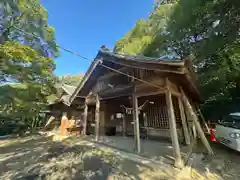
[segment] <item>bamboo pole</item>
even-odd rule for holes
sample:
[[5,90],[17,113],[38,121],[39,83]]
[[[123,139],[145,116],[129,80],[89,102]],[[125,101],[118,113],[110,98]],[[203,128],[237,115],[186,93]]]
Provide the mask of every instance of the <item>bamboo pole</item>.
[[100,113],[100,102],[98,94],[96,94],[96,102],[95,117],[95,140],[98,141],[99,139],[99,127]]
[[83,126],[84,126],[83,129],[83,134],[86,135],[87,133],[87,120],[88,110],[88,106],[85,102],[84,114],[83,121],[84,121]]
[[197,131],[198,131],[198,132],[203,143],[208,151],[209,156],[214,154],[212,149],[203,131],[199,122],[198,121],[197,115],[195,113],[188,99],[184,93],[182,89],[181,88],[181,92],[183,97],[183,101],[190,114],[191,115],[195,126]]
[[133,103],[133,116],[134,120],[133,118],[134,124],[134,134],[137,153],[140,153],[141,152],[140,139],[140,131],[139,122],[138,107],[138,100],[136,96],[135,95],[135,87],[134,90],[132,97]]
[[180,114],[181,119],[184,133],[185,143],[188,145],[190,145],[190,138],[188,129],[186,121],[186,117],[185,114],[184,109],[181,98],[178,97],[178,102],[179,106]]
[[171,93],[168,89],[165,94],[166,98],[166,101],[168,114],[170,129],[171,136],[173,148],[175,160],[174,166],[178,168],[183,168],[183,162],[181,156],[179,143],[178,138],[177,130],[176,125],[176,121],[173,106]]

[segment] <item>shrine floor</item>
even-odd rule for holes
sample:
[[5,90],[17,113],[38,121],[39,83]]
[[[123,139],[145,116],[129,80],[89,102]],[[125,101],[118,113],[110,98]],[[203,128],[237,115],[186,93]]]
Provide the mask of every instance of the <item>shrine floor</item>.
[[[161,163],[174,164],[174,162],[173,151],[171,142],[163,141],[157,140],[159,141],[153,140],[141,139],[141,152],[139,155],[147,158],[157,163]],[[113,136],[105,136],[100,138],[98,142],[98,143],[107,146],[120,150],[125,151],[131,153],[136,153],[134,146],[134,139],[133,137]],[[187,157],[189,149],[189,147],[182,145],[180,147],[182,157],[184,160],[189,157]],[[90,135],[92,141],[94,141],[94,137],[93,136],[91,137]]]

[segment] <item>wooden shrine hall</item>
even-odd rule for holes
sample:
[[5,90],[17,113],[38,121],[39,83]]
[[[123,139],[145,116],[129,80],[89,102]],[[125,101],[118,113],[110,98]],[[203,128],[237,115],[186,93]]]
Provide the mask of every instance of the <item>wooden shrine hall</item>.
[[49,130],[58,129],[60,126],[60,135],[64,136],[69,134],[70,133],[77,133],[77,134],[81,133],[80,129],[81,129],[77,123],[77,120],[81,120],[82,118],[82,112],[84,108],[84,102],[85,98],[83,97],[76,97],[72,102],[70,106],[68,105],[69,99],[76,88],[77,87],[65,84],[62,84],[55,88],[57,88],[57,98],[53,101],[49,103],[48,108],[49,111],[45,114],[48,119],[47,123],[45,125],[45,130]]
[[161,140],[163,138],[171,140],[172,144],[176,167],[182,167],[183,163],[180,152],[180,143],[190,145],[197,133],[207,149],[209,154],[213,154],[212,150],[205,136],[196,114],[196,107],[200,101],[200,95],[196,85],[194,71],[190,60],[168,60],[114,53],[103,47],[99,51],[95,59],[90,66],[82,81],[69,99],[69,105],[77,97],[85,97],[85,104],[83,120],[84,120],[84,128],[83,132],[86,134],[95,134],[96,140],[98,140],[100,136],[109,135],[134,136],[135,150],[139,153],[141,150],[141,138],[152,138]]

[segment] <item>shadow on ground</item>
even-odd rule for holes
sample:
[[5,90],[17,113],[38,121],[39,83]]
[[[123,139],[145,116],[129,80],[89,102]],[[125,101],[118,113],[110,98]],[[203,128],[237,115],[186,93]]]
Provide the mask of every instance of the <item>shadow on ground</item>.
[[[113,151],[112,148],[107,147],[103,148],[99,148],[96,144],[88,141],[84,137],[74,136],[58,142],[53,142],[53,137],[37,136],[26,137],[6,140],[0,140],[0,179],[23,180],[82,180],[86,179],[91,180],[110,180],[115,179],[122,180],[138,179],[150,180],[183,179],[208,179],[212,180],[223,179],[240,179],[240,153],[236,152],[218,144],[212,144],[215,154],[213,157],[200,156],[199,159],[194,159],[191,171],[191,178],[186,178],[186,171],[179,171],[171,167],[163,165],[157,165],[158,167],[148,164],[139,163],[136,161],[130,160],[133,158],[124,158],[116,154],[117,151]],[[199,148],[201,152],[202,151],[200,146]]]
[[88,145],[72,145],[68,143],[69,139],[61,142],[53,142],[52,137],[34,136],[32,137],[20,138],[4,145],[0,147],[1,148],[0,155],[0,179],[25,180],[43,179],[50,180],[60,180],[62,179],[67,180],[88,179],[92,180],[121,179],[127,180],[130,179],[175,179],[172,175],[163,171],[156,174],[153,168],[147,165],[140,164],[127,159],[124,159],[114,155],[109,149],[100,150],[95,147],[92,147]]

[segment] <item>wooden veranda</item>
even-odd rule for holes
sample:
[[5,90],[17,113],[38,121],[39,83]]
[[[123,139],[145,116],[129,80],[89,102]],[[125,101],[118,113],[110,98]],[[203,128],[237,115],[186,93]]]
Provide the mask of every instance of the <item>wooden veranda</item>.
[[196,115],[196,106],[200,101],[200,97],[195,80],[192,65],[190,60],[167,60],[119,54],[114,53],[102,48],[89,68],[82,81],[69,99],[69,105],[77,97],[85,96],[84,123],[84,134],[94,133],[97,141],[101,135],[118,134],[125,136],[129,136],[133,135],[135,140],[135,148],[138,153],[141,151],[141,138],[162,138],[171,139],[174,153],[176,167],[183,167],[183,162],[180,153],[180,148],[179,143],[183,142],[187,145],[191,144],[197,132],[210,154],[214,154],[206,138]]

